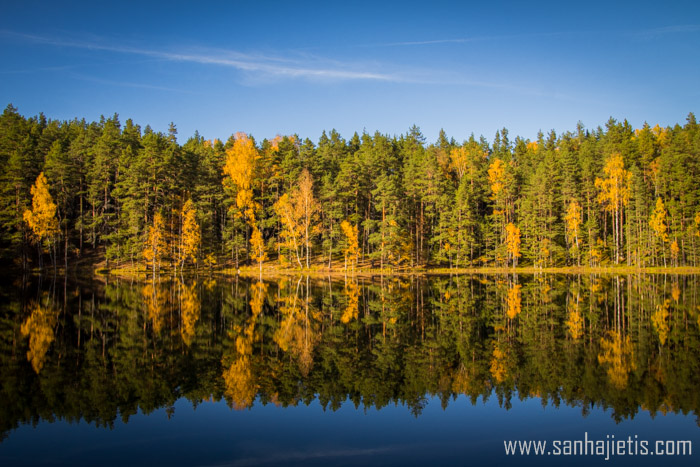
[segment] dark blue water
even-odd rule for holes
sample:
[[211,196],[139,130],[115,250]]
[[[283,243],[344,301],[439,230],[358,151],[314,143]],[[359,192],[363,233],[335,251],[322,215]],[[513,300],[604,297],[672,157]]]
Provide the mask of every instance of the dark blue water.
[[187,400],[178,400],[169,418],[165,408],[131,417],[128,423],[117,421],[112,429],[96,428],[84,422],[75,423],[42,421],[36,427],[21,426],[0,447],[2,465],[158,465],[245,466],[270,465],[427,465],[521,464],[534,465],[563,463],[577,465],[601,464],[624,465],[697,465],[697,455],[675,457],[613,456],[606,462],[604,456],[505,456],[503,440],[581,440],[588,432],[588,439],[603,440],[613,434],[617,440],[637,436],[637,440],[692,440],[694,449],[700,445],[700,433],[694,416],[669,415],[652,418],[646,412],[617,425],[604,410],[594,409],[584,419],[578,407],[543,407],[538,397],[514,402],[511,410],[502,409],[494,398],[474,405],[462,395],[443,409],[439,399],[430,399],[419,418],[414,416],[403,406],[388,406],[379,410],[356,408],[349,402],[336,411],[323,410],[318,402],[286,408],[256,404],[251,410],[233,411],[223,402],[205,402],[195,407]]

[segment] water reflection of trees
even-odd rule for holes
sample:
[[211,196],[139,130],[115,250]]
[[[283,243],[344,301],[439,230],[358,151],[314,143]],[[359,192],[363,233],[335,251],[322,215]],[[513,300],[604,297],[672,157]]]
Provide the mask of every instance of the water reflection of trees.
[[349,401],[355,405],[382,407],[391,403],[402,403],[418,415],[430,397],[438,397],[446,407],[456,395],[465,395],[472,401],[495,396],[503,407],[509,408],[514,397],[540,397],[544,403],[578,405],[584,413],[595,405],[608,409],[614,418],[634,417],[640,410],[656,413],[697,411],[700,356],[698,278],[694,276],[503,276],[416,277],[350,278],[336,282],[292,276],[278,282],[194,280],[157,281],[138,285],[125,282],[54,287],[51,293],[29,286],[21,299],[10,295],[3,303],[1,370],[5,393],[0,408],[3,433],[20,422],[60,417],[109,425],[119,416],[126,420],[139,409],[145,412],[172,405],[183,396],[194,403],[225,399],[234,408],[247,408],[257,402],[293,405],[317,398],[324,407],[335,409]]

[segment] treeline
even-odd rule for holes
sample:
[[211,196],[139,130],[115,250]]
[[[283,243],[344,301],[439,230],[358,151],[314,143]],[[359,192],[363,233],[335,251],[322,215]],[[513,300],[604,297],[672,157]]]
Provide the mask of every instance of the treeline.
[[10,104],[0,117],[0,243],[2,256],[27,265],[48,255],[56,262],[93,254],[112,262],[147,263],[152,267],[231,263],[261,265],[269,259],[298,269],[322,264],[331,267],[458,267],[528,265],[543,267],[568,265],[696,266],[700,240],[700,129],[692,113],[684,126],[634,128],[610,118],[605,127],[587,131],[580,123],[574,132],[539,134],[536,141],[510,137],[506,129],[497,131],[493,142],[472,136],[461,144],[441,133],[436,142],[428,144],[416,126],[400,137],[357,132],[346,141],[335,130],[321,135],[317,143],[291,135],[258,142],[252,137],[238,132],[225,142],[195,135],[180,146],[174,124],[166,135],[128,120],[122,125],[116,115],[96,122],[47,120],[43,115],[26,119]]

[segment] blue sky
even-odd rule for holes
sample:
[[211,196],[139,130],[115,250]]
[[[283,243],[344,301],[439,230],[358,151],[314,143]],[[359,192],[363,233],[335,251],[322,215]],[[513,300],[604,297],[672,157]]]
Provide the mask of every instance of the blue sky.
[[700,2],[599,2],[301,2],[129,2],[25,2],[3,2],[0,30],[0,105],[14,104],[27,117],[43,111],[49,118],[96,120],[114,113],[164,132],[172,120],[178,128],[180,143],[198,131],[207,138],[226,138],[239,130],[252,134],[259,140],[281,134],[295,134],[317,140],[322,130],[334,128],[347,138],[354,132],[404,133],[416,123],[430,142],[435,140],[441,128],[460,142],[473,133],[492,139],[497,129],[507,127],[513,137],[535,138],[538,130],[572,131],[580,120],[589,129],[605,123],[609,117],[628,119],[633,126],[684,123],[687,113],[700,111]]

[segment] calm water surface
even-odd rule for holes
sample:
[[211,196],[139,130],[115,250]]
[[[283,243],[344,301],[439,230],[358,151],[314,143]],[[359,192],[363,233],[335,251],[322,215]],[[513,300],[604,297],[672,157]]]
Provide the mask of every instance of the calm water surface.
[[[410,465],[559,465],[697,465],[700,448],[698,409],[700,402],[700,276],[520,276],[504,275],[419,278],[359,278],[336,281],[299,277],[270,281],[213,278],[163,279],[145,283],[13,278],[0,289],[0,377],[0,465]],[[584,440],[632,440],[628,449],[638,455],[557,456],[552,444]],[[665,441],[692,441],[692,456],[639,455],[642,440],[653,450],[659,440],[672,449]],[[547,440],[547,455],[506,455],[503,441]]]

